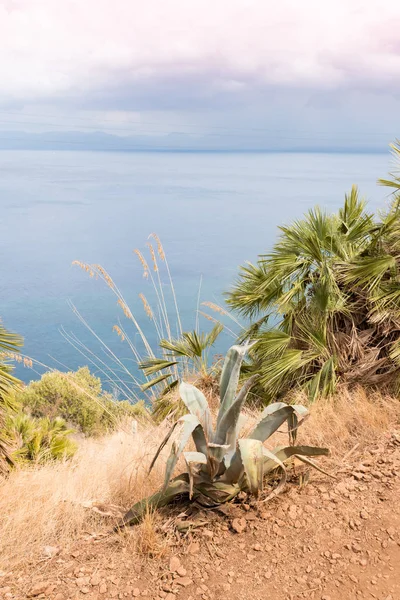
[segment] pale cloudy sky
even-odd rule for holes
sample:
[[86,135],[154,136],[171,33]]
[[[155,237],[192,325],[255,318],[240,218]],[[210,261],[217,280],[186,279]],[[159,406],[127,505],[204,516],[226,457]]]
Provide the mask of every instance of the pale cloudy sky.
[[136,133],[159,135],[171,132],[218,136],[234,146],[239,139],[272,144],[284,140],[307,144],[310,139],[323,146],[348,145],[382,146],[400,134],[400,0],[151,0],[0,0],[0,131],[100,130],[120,135]]

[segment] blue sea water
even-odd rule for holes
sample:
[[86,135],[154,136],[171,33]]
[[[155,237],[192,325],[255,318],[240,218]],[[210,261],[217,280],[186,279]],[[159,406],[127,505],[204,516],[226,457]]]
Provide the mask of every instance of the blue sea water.
[[[386,176],[390,166],[390,156],[381,154],[223,154],[60,152],[34,151],[0,151],[0,316],[6,326],[25,336],[25,353],[50,366],[73,369],[88,362],[60,333],[61,328],[73,333],[104,360],[104,351],[72,312],[68,302],[73,303],[103,340],[133,368],[134,362],[126,343],[122,344],[111,327],[119,321],[129,326],[110,289],[70,263],[75,259],[103,265],[113,277],[151,340],[155,339],[152,322],[145,315],[138,294],[142,291],[153,302],[151,283],[143,279],[141,264],[133,253],[134,247],[145,251],[149,233],[157,232],[164,245],[175,284],[185,329],[194,327],[199,285],[202,276],[201,300],[219,301],[237,276],[239,265],[270,249],[276,239],[278,226],[299,217],[316,203],[330,211],[337,209],[353,183],[358,184],[372,210],[385,206],[389,191],[376,185],[377,177]],[[38,377],[37,372],[19,367],[17,374],[26,381]],[[226,336],[219,341],[218,351],[225,351],[231,340]],[[170,295],[163,274],[165,294]]]

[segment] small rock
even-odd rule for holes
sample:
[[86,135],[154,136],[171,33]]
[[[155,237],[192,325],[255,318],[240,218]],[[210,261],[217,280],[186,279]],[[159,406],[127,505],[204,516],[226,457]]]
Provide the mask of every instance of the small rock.
[[200,546],[198,542],[191,542],[188,547],[188,553],[192,555],[195,555],[199,553],[200,551]]
[[183,577],[187,575],[187,570],[182,566],[180,566],[177,570],[176,568],[176,573],[181,577]]
[[231,525],[233,530],[239,534],[244,532],[247,526],[246,519],[242,518],[236,518],[232,520]]
[[141,596],[140,595],[140,589],[138,588],[134,588],[132,592],[132,596],[135,597]]
[[365,520],[369,518],[369,514],[364,510],[361,510],[360,513],[360,517]]
[[272,573],[271,570],[267,570],[264,574],[264,576],[266,579],[270,579],[272,577]]
[[101,594],[105,594],[107,591],[107,585],[104,583],[100,585],[99,589],[99,593]]
[[28,597],[34,597],[44,593],[50,585],[49,582],[40,582],[36,584],[32,587],[32,588],[28,594]]
[[91,577],[90,582],[90,584],[94,586],[96,586],[100,584],[101,580],[101,578],[99,574],[95,574]]
[[175,572],[181,567],[181,563],[179,558],[176,556],[172,556],[170,560],[169,567],[170,572],[174,573]]
[[60,593],[57,593],[54,599],[55,600],[65,600],[65,598],[64,594]]
[[186,587],[193,584],[193,581],[188,577],[181,577],[176,579],[175,579],[174,583],[175,583],[183,587]]

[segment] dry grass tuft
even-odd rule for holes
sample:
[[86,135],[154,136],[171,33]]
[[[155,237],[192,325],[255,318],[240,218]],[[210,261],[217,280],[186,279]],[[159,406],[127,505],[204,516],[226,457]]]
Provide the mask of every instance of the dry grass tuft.
[[[165,434],[166,427],[162,425],[157,428],[150,427],[133,435],[121,431],[101,440],[86,439],[82,441],[78,454],[72,461],[22,469],[12,472],[8,478],[0,481],[0,570],[18,564],[38,559],[42,555],[44,546],[57,546],[64,549],[89,532],[98,533],[110,528],[111,523],[86,506],[94,502],[118,506],[125,510],[135,502],[158,490],[163,478],[162,460],[156,466],[149,477],[147,473],[148,466]],[[155,555],[161,551],[152,528],[157,516],[150,513],[141,527],[142,538],[138,548],[149,554],[151,547]]]
[[[330,447],[333,459],[340,458],[357,444],[360,450],[367,447],[378,440],[385,433],[400,420],[400,403],[399,399],[377,392],[367,392],[362,386],[350,391],[343,387],[332,399],[319,400],[310,406],[310,417],[303,425],[299,431],[301,443]],[[305,398],[298,398],[300,402],[306,403]]]

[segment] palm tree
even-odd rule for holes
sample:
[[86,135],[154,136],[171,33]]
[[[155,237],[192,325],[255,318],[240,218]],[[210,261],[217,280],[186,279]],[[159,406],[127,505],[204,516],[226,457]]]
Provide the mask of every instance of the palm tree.
[[153,415],[157,418],[163,418],[173,410],[178,417],[185,409],[178,396],[172,394],[183,377],[196,380],[197,384],[213,382],[210,370],[209,352],[224,328],[218,321],[209,333],[198,333],[197,331],[185,332],[177,339],[171,341],[163,339],[158,343],[163,353],[160,358],[148,357],[137,364],[146,377],[156,376],[141,386],[143,391],[154,388],[155,392]]
[[396,391],[400,391],[400,194],[395,196],[387,212],[378,219],[366,211],[365,202],[359,198],[357,188],[353,187],[337,214],[329,215],[317,208],[310,210],[304,218],[286,227],[281,227],[281,234],[271,253],[260,256],[256,265],[248,264],[241,268],[240,277],[226,299],[231,307],[249,319],[251,323],[245,335],[251,335],[258,341],[251,351],[253,362],[249,370],[258,370],[261,374],[260,382],[267,402],[300,386],[307,390],[311,399],[333,393],[338,382],[391,385]]
[[19,335],[9,332],[0,321],[0,473],[2,469],[2,465],[12,463],[8,450],[8,443],[7,436],[1,431],[4,424],[5,415],[7,411],[14,408],[14,404],[12,398],[12,392],[20,385],[20,381],[12,375],[13,368],[9,361],[10,357],[19,351],[23,343],[22,339]]

